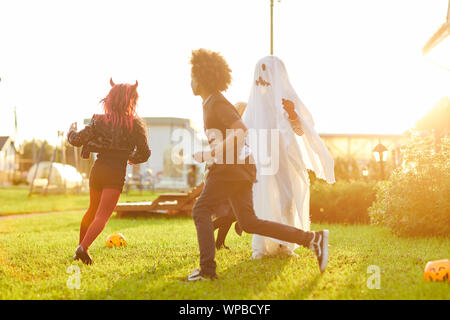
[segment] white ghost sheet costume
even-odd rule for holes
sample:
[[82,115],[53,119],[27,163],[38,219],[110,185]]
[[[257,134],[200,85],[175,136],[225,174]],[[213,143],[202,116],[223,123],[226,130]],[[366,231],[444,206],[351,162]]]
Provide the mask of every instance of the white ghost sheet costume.
[[[254,80],[247,106],[242,118],[250,133],[248,143],[256,161],[258,182],[254,185],[253,194],[254,208],[257,216],[261,219],[287,224],[306,231],[310,230],[309,204],[310,192],[310,183],[307,170],[312,170],[318,178],[325,180],[329,183],[335,183],[334,170],[334,161],[328,149],[314,129],[314,124],[311,114],[302,102],[291,85],[284,64],[277,56],[267,56],[259,61],[255,67]],[[254,253],[253,258],[277,253],[280,249],[291,255],[298,245],[254,234],[252,244]],[[292,129],[282,105],[282,98],[291,100],[300,119],[303,135],[298,137]],[[271,139],[271,128],[279,133],[277,139]],[[268,170],[266,164],[268,159],[277,170]]]

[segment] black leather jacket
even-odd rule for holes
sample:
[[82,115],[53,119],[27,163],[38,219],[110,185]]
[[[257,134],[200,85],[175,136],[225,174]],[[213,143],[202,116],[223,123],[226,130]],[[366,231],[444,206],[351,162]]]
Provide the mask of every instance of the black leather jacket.
[[70,130],[67,135],[69,143],[75,147],[79,147],[83,146],[81,156],[85,159],[89,158],[90,152],[105,153],[113,155],[122,158],[128,159],[131,163],[136,164],[146,162],[150,156],[151,152],[148,145],[147,134],[147,129],[145,123],[139,118],[134,119],[133,130],[129,133],[126,128],[113,128],[105,123],[105,115],[93,115],[90,123],[82,130],[78,132]]

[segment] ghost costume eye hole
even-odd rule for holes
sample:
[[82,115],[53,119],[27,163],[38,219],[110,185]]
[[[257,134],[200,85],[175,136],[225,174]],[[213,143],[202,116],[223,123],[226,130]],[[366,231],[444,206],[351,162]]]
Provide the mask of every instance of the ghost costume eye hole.
[[[257,86],[262,86],[262,87],[266,86],[270,86],[270,82],[265,81],[261,76],[261,74],[257,80],[255,80],[256,87]],[[261,67],[264,72],[266,69],[266,65],[264,64],[262,64]]]

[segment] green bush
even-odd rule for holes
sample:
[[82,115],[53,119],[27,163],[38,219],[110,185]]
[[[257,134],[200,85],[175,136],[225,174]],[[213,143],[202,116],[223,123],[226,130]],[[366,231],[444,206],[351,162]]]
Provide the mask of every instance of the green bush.
[[[379,179],[380,174],[379,169],[380,171],[379,162],[378,164],[372,156],[364,166],[360,166],[355,158],[351,157],[335,157],[334,160],[334,172],[336,181],[345,181],[349,182],[356,181],[365,181],[365,179],[371,180],[375,180]],[[392,164],[389,162],[384,165],[385,174],[388,175],[391,173],[394,168],[392,168]],[[317,179],[315,175],[312,171],[309,171],[309,176],[312,185],[317,181],[322,181]],[[362,174],[363,168],[368,169],[368,177],[364,177]]]
[[375,199],[375,191],[373,182],[356,181],[354,182],[339,181],[332,185],[317,181],[311,185],[310,212],[312,222],[341,223],[368,223],[370,221],[367,210]]
[[424,135],[414,134],[404,150],[404,162],[402,166],[396,169],[387,181],[378,183],[377,188],[376,202],[368,209],[372,224],[382,224],[388,226],[396,235],[415,236],[448,236],[450,232],[450,140],[448,136],[443,138],[435,139],[433,135]]

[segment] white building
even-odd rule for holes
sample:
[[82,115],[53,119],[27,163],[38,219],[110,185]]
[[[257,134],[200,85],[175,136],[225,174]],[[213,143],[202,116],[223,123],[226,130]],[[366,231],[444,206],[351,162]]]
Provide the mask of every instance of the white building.
[[0,136],[0,184],[8,184],[12,182],[14,176],[14,172],[16,168],[16,152],[13,141],[12,141],[11,137],[7,136]]
[[[204,166],[193,162],[191,157],[192,153],[200,150],[208,145],[205,135],[195,127],[190,119],[166,117],[142,117],[148,128],[149,146],[151,150],[151,156],[147,162],[139,165],[132,166],[128,166],[127,171],[127,180],[132,180],[140,175],[145,182],[152,178],[155,188],[162,189],[190,189],[189,173],[194,165],[196,169],[196,185],[201,181]],[[90,119],[85,119],[85,124],[89,123]]]
[[191,156],[196,151],[201,150],[202,146],[208,145],[207,141],[202,132],[195,128],[191,120],[183,118],[157,117],[144,117],[143,119],[146,123],[148,128],[149,146],[152,152],[150,159],[145,163],[140,165],[139,168],[128,168],[128,174],[139,171],[145,178],[150,169],[155,179],[155,187],[163,189],[189,189],[189,184],[188,177],[189,173],[192,169],[192,165],[196,165],[196,177],[197,185],[201,177],[203,170],[203,166],[193,162]]

